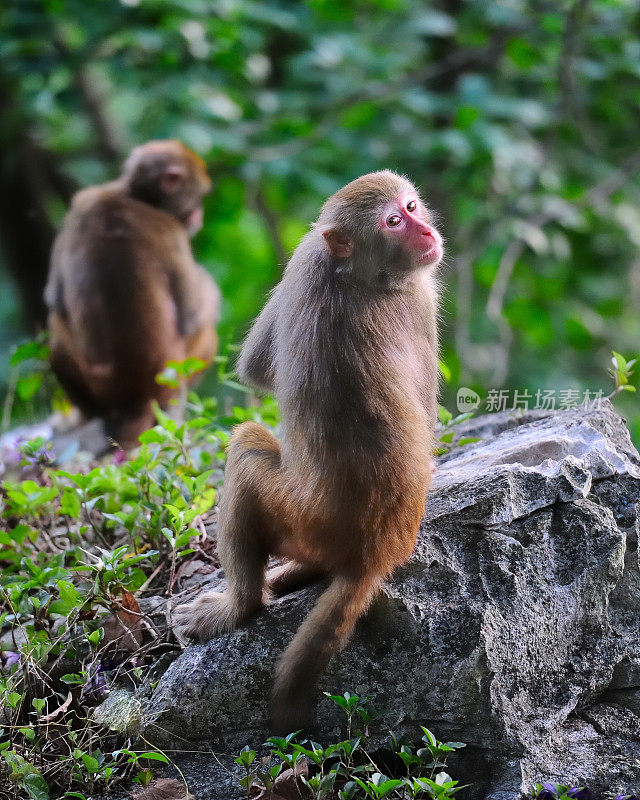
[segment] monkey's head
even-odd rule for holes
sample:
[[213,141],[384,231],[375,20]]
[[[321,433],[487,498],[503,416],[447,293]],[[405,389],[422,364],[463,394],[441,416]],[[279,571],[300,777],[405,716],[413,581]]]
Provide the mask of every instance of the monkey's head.
[[423,267],[435,267],[443,257],[443,240],[431,222],[429,212],[422,202],[415,187],[406,179],[390,171],[386,170],[365,175],[344,186],[324,204],[317,224],[332,256],[345,261],[345,269],[352,273],[366,278],[373,271],[400,274]]
[[207,173],[204,161],[177,140],[156,140],[134,148],[124,164],[122,177],[129,194],[134,198],[161,209],[177,217],[187,230],[189,235],[193,235],[201,228],[203,220],[202,199],[210,190],[212,185]]

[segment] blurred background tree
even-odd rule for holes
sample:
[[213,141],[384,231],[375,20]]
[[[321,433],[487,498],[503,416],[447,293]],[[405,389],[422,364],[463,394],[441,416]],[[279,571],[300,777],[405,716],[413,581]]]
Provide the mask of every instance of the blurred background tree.
[[[430,3],[402,0],[6,0],[0,9],[0,341],[5,383],[9,346],[43,322],[42,293],[50,244],[75,188],[113,178],[130,147],[153,138],[176,137],[206,158],[216,186],[205,208],[205,228],[193,242],[197,257],[214,275],[224,294],[222,336],[238,342],[325,197],[361,173],[386,167],[408,174],[439,213],[449,252],[444,268],[443,356],[452,373],[443,401],[455,406],[455,387],[465,384],[484,393],[492,387],[526,390],[611,390],[605,371],[613,348],[630,358],[640,351],[640,3],[636,0],[442,0]],[[619,404],[640,440],[638,396],[624,393]]]

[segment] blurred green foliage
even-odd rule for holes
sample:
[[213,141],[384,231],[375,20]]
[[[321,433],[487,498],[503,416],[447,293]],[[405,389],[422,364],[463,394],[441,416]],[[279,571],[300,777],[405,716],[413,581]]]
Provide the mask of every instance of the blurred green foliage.
[[[193,242],[198,258],[215,275],[224,295],[222,338],[238,341],[326,196],[361,173],[387,166],[410,175],[436,210],[449,247],[444,268],[443,358],[453,373],[443,401],[455,406],[455,389],[462,384],[484,393],[489,388],[611,390],[606,373],[612,348],[630,359],[640,353],[640,3],[636,0],[522,0],[417,2],[413,0],[265,0],[6,0],[0,11],[0,95],[4,108],[0,129],[7,165],[13,141],[28,141],[45,154],[52,173],[80,186],[112,178],[130,146],[157,137],[177,137],[205,157],[216,186],[206,205],[205,228]],[[60,223],[67,201],[58,178],[39,185],[44,212],[54,226]],[[20,335],[6,277],[2,276],[0,343]],[[640,440],[638,396],[625,391],[618,401]]]

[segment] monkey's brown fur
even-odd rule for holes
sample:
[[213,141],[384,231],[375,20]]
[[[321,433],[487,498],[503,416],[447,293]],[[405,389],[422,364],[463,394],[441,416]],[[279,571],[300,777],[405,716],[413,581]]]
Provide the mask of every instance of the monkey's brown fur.
[[[275,554],[291,559],[266,580],[279,594],[315,572],[330,575],[331,582],[281,658],[277,668],[273,693],[274,723],[283,730],[292,730],[307,718],[309,690],[334,651],[346,642],[359,616],[365,611],[386,576],[412,553],[430,481],[437,402],[437,290],[432,268],[416,266],[414,254],[380,234],[380,210],[397,196],[418,193],[407,180],[387,171],[367,175],[349,184],[326,202],[317,224],[297,248],[279,284],[248,335],[239,358],[238,373],[245,382],[276,394],[282,413],[282,443],[257,423],[244,423],[235,430],[229,447],[218,531],[219,554],[228,580],[227,592],[205,594],[178,610],[178,622],[185,634],[202,640],[231,629],[261,607],[268,555]],[[428,214],[418,199],[417,215],[427,221]],[[431,239],[441,248],[439,233],[429,227]]]
[[168,359],[181,360],[191,355],[211,362],[217,348],[218,288],[205,270],[194,262],[188,235],[202,217],[202,198],[212,187],[203,161],[176,140],[150,142],[135,149],[126,161],[121,178],[107,184],[88,188],[77,193],[53,248],[45,298],[49,311],[52,368],[71,399],[86,416],[104,417],[108,433],[123,447],[134,446],[139,433],[154,423],[150,400],[154,399],[165,406],[173,392],[154,381]]

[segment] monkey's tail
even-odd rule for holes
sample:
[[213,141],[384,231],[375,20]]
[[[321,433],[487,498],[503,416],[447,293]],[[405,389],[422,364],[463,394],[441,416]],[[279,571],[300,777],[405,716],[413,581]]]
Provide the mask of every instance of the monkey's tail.
[[277,666],[272,697],[272,720],[279,732],[288,733],[306,724],[317,679],[333,654],[348,641],[357,620],[365,611],[380,588],[382,578],[378,575],[367,575],[354,578],[336,576],[298,630],[293,640],[283,654]]

